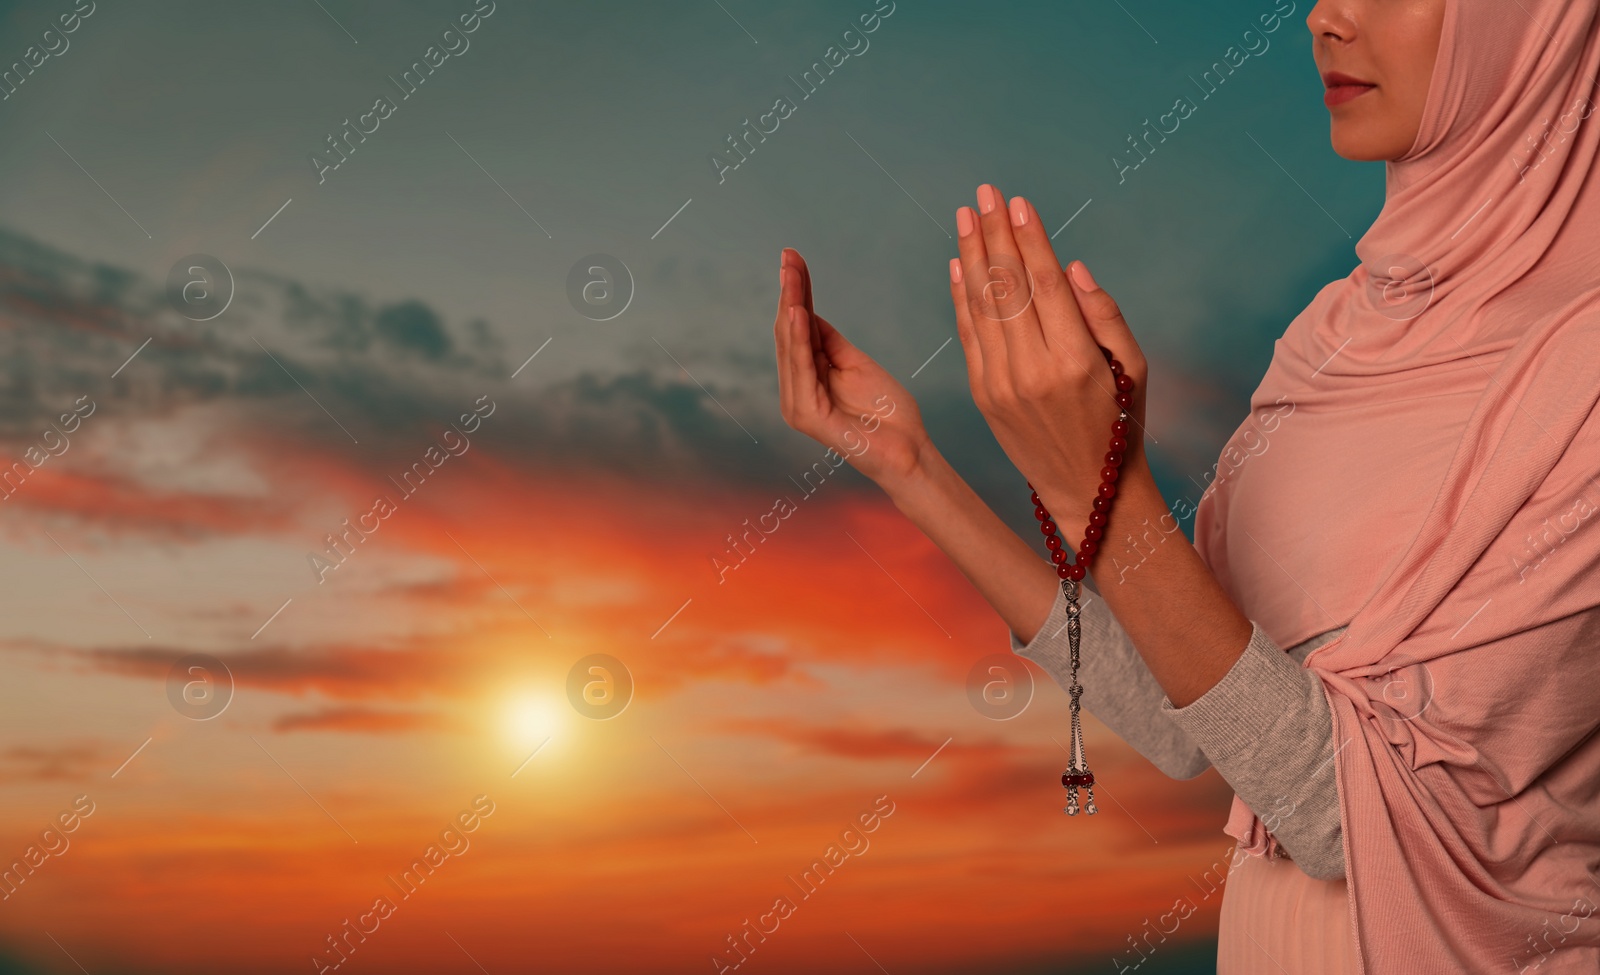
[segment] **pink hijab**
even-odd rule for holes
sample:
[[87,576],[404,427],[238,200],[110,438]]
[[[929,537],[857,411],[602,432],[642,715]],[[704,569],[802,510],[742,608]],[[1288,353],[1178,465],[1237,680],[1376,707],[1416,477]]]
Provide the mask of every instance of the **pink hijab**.
[[[1386,206],[1356,249],[1362,265],[1324,288],[1288,328],[1197,512],[1195,545],[1237,603],[1283,647],[1348,623],[1348,630],[1307,657],[1331,705],[1351,918],[1364,973],[1496,972],[1548,975],[1600,968],[1600,778],[1600,361],[1600,179],[1591,177],[1600,143],[1600,119],[1590,119],[1600,64],[1600,0],[1448,0],[1438,59],[1416,144],[1388,166]],[[1225,831],[1257,855],[1276,847],[1260,819],[1236,795]]]

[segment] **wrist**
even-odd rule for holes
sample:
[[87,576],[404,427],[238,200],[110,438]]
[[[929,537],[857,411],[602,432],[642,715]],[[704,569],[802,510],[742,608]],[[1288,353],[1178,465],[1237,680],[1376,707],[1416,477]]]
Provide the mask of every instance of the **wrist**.
[[937,491],[945,478],[953,469],[924,431],[913,447],[913,461],[903,469],[879,478],[877,484],[901,510],[905,511],[919,499]]
[[1140,459],[1133,459],[1124,465],[1100,545],[1091,563],[1091,572],[1104,576],[1115,575],[1118,582],[1126,581],[1132,573],[1154,556],[1165,553],[1170,547],[1161,543],[1174,539],[1183,543],[1178,550],[1189,548],[1188,541],[1159,488],[1148,465]]
[[[1090,559],[1091,564],[1098,563],[1099,554],[1112,547],[1112,540],[1127,535],[1129,526],[1167,512],[1164,500],[1142,455],[1130,452],[1120,466],[1107,521],[1103,525],[1096,556]],[[1063,540],[1074,553],[1094,511],[1099,490],[1086,492],[1081,488],[1064,489],[1057,481],[1034,482],[1033,488],[1063,535]]]
[[1128,495],[1132,502],[1129,506],[1144,509],[1147,515],[1152,504],[1163,512],[1167,510],[1165,499],[1156,484],[1153,474],[1142,452],[1130,453],[1121,468],[1117,483],[1118,493],[1114,500],[1113,509],[1117,507],[1116,502]]

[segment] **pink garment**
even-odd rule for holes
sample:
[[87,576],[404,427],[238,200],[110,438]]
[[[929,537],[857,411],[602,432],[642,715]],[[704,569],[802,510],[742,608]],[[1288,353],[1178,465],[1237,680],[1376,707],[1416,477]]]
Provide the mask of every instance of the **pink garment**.
[[1356,975],[1359,969],[1351,929],[1345,879],[1322,880],[1310,878],[1288,859],[1246,855],[1236,850],[1227,874],[1220,914],[1216,975]]
[[[1600,177],[1594,176],[1600,120],[1591,118],[1600,63],[1600,0],[1448,0],[1440,48],[1420,132],[1407,156],[1388,164],[1385,208],[1355,249],[1362,262],[1347,278],[1328,284],[1288,327],[1196,517],[1196,546],[1231,595],[1282,647],[1347,622],[1350,628],[1304,661],[1322,680],[1332,710],[1351,920],[1363,972],[1371,975],[1495,971],[1543,975],[1600,970],[1600,786],[1600,446]],[[1236,795],[1226,831],[1254,854],[1277,846],[1259,818]]]

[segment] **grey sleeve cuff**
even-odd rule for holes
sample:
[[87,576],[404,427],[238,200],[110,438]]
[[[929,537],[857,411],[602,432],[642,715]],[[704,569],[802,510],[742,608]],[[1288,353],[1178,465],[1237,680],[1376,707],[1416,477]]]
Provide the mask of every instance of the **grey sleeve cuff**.
[[[1080,653],[1079,682],[1082,687],[1081,705],[1170,778],[1193,779],[1211,766],[1206,756],[1184,730],[1161,716],[1160,707],[1167,698],[1114,615],[1099,596],[1083,586],[1080,590]],[[1011,651],[1040,665],[1064,690],[1071,685],[1070,649],[1066,629],[1066,597],[1058,585],[1055,602],[1038,634],[1025,644],[1010,632]]]
[[1331,712],[1321,678],[1288,655],[1252,620],[1252,634],[1242,654],[1225,676],[1193,703],[1177,709],[1163,693],[1159,709],[1197,744],[1239,796],[1253,810],[1305,874],[1322,880],[1345,876],[1337,782],[1334,769]]

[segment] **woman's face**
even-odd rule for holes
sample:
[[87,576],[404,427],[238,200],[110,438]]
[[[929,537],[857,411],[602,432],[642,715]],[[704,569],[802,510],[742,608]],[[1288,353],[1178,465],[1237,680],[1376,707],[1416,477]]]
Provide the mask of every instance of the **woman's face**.
[[1327,88],[1325,98],[1331,118],[1331,143],[1338,154],[1352,160],[1392,160],[1403,156],[1416,141],[1439,45],[1446,0],[1317,0],[1306,21],[1313,35],[1313,58]]

